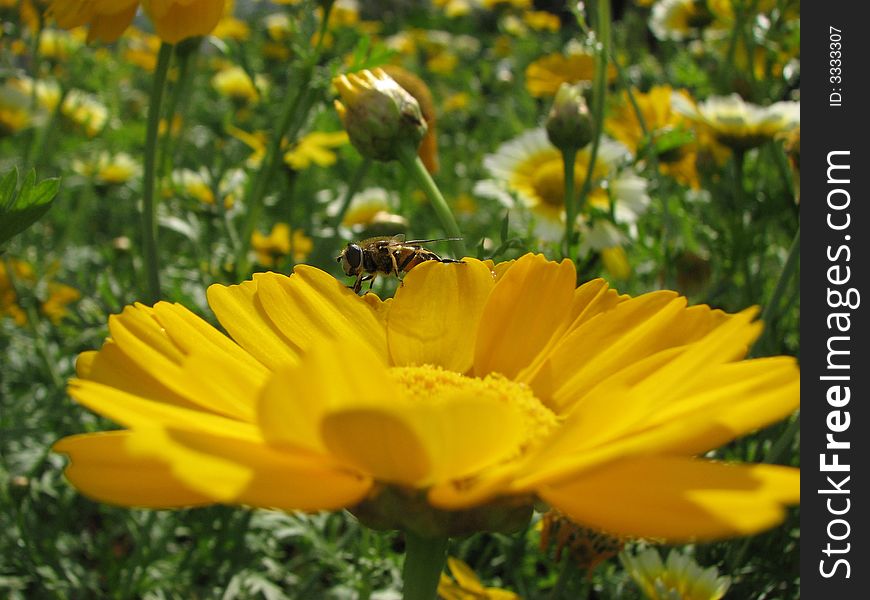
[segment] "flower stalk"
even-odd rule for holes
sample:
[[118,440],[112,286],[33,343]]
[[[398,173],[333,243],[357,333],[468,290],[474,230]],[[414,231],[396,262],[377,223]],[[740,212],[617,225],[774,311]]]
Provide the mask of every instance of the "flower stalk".
[[143,177],[143,199],[141,217],[141,227],[144,265],[146,272],[146,300],[150,303],[156,302],[161,296],[157,247],[157,229],[155,205],[155,199],[158,135],[162,101],[168,77],[168,73],[174,46],[163,41],[160,48],[149,101],[145,146]]
[[605,101],[607,90],[607,68],[609,61],[611,34],[611,9],[609,0],[598,0],[595,13],[596,30],[599,45],[596,57],[596,68],[593,81],[592,109],[593,135],[590,148],[589,159],[586,177],[581,188],[576,208],[578,212],[582,210],[592,185],[592,179],[603,132],[603,120]]
[[[398,157],[401,164],[425,193],[431,204],[447,235],[452,238],[462,238],[458,225],[447,203],[433,179],[417,154],[416,149],[404,143],[398,147]],[[468,253],[463,239],[459,239],[454,241],[461,257]]]
[[405,533],[406,555],[403,570],[403,600],[435,600],[440,576],[446,562],[449,538],[424,538],[410,532]]

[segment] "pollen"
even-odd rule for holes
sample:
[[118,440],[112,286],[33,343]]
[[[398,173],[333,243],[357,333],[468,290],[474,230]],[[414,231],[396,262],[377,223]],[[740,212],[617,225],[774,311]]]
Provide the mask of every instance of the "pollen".
[[537,444],[558,426],[559,418],[538,399],[528,385],[513,381],[499,374],[490,374],[483,378],[473,378],[432,365],[406,367],[394,367],[390,369],[390,375],[406,392],[408,397],[416,402],[433,403],[459,392],[470,393],[476,397],[487,397],[511,405],[524,417],[525,431],[520,444],[520,453]]

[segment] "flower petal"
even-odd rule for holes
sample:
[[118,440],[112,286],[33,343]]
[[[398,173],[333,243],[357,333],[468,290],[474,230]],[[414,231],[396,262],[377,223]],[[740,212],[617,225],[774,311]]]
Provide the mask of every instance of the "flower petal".
[[160,0],[153,0],[145,5],[154,24],[156,34],[165,42],[173,44],[190,37],[207,35],[215,28],[224,11],[224,0],[189,0],[184,2]]
[[94,15],[90,23],[88,34],[88,43],[97,40],[106,43],[110,43],[116,41],[132,22],[138,8],[138,2],[133,2],[130,6],[121,11],[115,13],[99,14]]
[[306,448],[317,451],[325,451],[320,435],[320,423],[325,413],[355,403],[377,403],[400,396],[400,388],[388,377],[384,360],[363,343],[338,343],[325,340],[315,344],[303,358],[299,365],[286,365],[275,372],[260,396],[257,409],[257,420],[265,438],[274,445]]
[[437,402],[425,404],[399,398],[387,405],[358,406],[332,412],[325,417],[322,426],[324,440],[332,453],[379,480],[404,484],[416,487],[426,487],[432,483],[466,477],[517,452],[523,433],[522,418],[514,408],[497,399],[477,397],[470,393],[460,392],[440,398]]
[[474,338],[486,300],[493,287],[493,278],[488,268],[478,260],[468,258],[464,264],[449,264],[430,261],[419,265],[409,272],[397,292],[388,316],[387,331],[390,354],[394,365],[436,365],[458,373],[467,373],[473,362]]
[[187,486],[218,502],[243,504],[286,510],[335,510],[356,504],[367,494],[372,484],[369,478],[349,470],[325,457],[279,451],[263,443],[218,435],[202,431],[185,431],[177,429],[149,428],[136,434],[131,443],[131,451],[165,462],[170,465],[173,475]]
[[250,424],[201,410],[191,409],[153,401],[133,395],[113,387],[92,381],[73,379],[69,385],[69,393],[76,401],[97,413],[123,426],[133,428],[139,427],[172,426],[194,430],[209,431],[219,435],[254,441],[262,440],[258,430]]
[[474,358],[474,372],[480,377],[492,372],[498,372],[512,379],[523,367],[533,362],[559,328],[565,326],[575,289],[576,273],[573,264],[567,260],[557,263],[548,261],[541,255],[525,255],[507,270],[493,289],[486,304],[478,332]]
[[798,502],[800,490],[799,470],[766,465],[738,466],[682,458],[649,456],[612,463],[573,481],[544,487],[538,490],[540,497],[575,521],[621,535],[662,538],[672,541],[702,540],[755,533],[778,523],[784,517],[784,505]]
[[221,324],[234,340],[264,365],[273,370],[279,365],[288,363],[293,364],[298,362],[299,348],[283,335],[267,315],[256,295],[258,286],[257,278],[237,285],[227,286],[216,284],[209,287],[207,291],[208,302]]
[[65,475],[72,484],[86,495],[98,501],[119,505],[155,508],[169,508],[212,503],[212,499],[188,488],[172,475],[171,469],[163,462],[130,454],[127,448],[127,441],[136,433],[129,431],[112,431],[101,433],[77,435],[64,438],[53,445],[53,451],[69,454],[70,462],[65,471]]
[[273,273],[255,275],[258,299],[266,314],[279,332],[304,354],[311,346],[315,340],[332,339],[368,345],[381,357],[387,357],[386,334],[384,324],[377,311],[373,310],[368,301],[363,300],[333,277],[321,270],[305,265],[296,266],[290,277]]

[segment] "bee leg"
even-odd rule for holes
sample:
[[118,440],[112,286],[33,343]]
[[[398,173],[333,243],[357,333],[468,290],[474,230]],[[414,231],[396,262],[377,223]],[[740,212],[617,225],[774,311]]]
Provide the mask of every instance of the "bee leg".
[[371,290],[372,289],[375,278],[374,276],[371,276],[367,278],[370,282],[369,288],[367,289]]
[[359,293],[361,289],[362,283],[364,280],[364,274],[360,273],[352,286],[351,286],[354,292],[358,294]]

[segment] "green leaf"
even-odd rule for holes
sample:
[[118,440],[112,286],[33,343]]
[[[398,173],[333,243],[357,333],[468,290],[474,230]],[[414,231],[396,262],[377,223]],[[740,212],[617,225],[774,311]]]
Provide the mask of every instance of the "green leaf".
[[14,169],[0,179],[0,246],[35,223],[50,207],[59,189],[60,182],[59,178],[50,178],[37,183],[35,171],[31,170],[25,178],[17,195],[18,169]]

